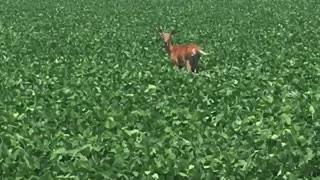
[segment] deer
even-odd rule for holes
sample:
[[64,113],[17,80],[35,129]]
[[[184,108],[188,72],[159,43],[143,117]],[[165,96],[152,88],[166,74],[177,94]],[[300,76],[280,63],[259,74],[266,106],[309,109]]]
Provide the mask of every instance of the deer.
[[187,72],[191,72],[195,73],[195,72],[199,73],[199,67],[198,65],[201,55],[205,55],[209,54],[201,50],[199,46],[195,44],[183,45],[173,45],[171,41],[171,35],[176,34],[176,30],[175,29],[170,32],[164,32],[160,27],[159,29],[159,33],[163,41],[165,48],[165,49],[168,54],[169,55],[171,64],[175,67],[178,67],[180,70],[184,65]]

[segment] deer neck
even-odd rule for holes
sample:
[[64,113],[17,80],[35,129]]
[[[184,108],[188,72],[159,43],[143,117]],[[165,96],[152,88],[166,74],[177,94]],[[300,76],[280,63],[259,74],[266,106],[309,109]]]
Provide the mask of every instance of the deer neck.
[[172,51],[173,47],[172,43],[170,42],[172,41],[167,41],[169,42],[165,43],[165,47],[168,54],[170,55]]

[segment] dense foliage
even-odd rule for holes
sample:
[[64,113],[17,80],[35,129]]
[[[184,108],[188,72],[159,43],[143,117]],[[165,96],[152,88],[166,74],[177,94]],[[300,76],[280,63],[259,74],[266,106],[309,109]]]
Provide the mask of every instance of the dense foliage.
[[[173,0],[119,0],[115,1],[103,0],[54,0],[0,0],[0,179],[214,179],[303,179],[320,177],[320,114],[320,52],[320,0],[204,0],[195,1]],[[168,31],[175,27],[178,32],[173,38],[173,44],[197,43],[211,55],[201,57],[201,71],[198,76],[171,68],[157,29],[160,25]]]

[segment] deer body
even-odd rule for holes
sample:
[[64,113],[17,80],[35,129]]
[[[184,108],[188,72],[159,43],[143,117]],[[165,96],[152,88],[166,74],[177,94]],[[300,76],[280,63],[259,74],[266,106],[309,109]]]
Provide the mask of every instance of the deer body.
[[171,64],[180,68],[184,67],[183,66],[183,64],[188,72],[192,71],[193,72],[197,71],[198,73],[198,63],[201,55],[199,54],[207,54],[202,51],[201,51],[199,46],[194,44],[186,45],[172,45],[171,40],[171,36],[174,32],[174,31],[171,33],[164,33],[162,32],[160,33],[163,39],[164,44],[167,52],[170,58]]
[[[188,61],[190,61],[195,54],[198,50],[199,49],[198,46],[194,45],[180,45],[178,46],[170,46],[172,47],[170,51],[169,50],[169,54],[171,61],[172,65],[175,65],[180,67],[184,64],[187,65]],[[189,70],[189,69],[190,68],[186,69]]]

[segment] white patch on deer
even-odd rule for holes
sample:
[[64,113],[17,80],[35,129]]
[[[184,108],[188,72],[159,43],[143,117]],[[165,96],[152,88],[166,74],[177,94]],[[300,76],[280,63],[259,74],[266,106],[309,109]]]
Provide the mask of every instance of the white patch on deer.
[[192,55],[193,57],[196,53],[196,49],[194,47],[192,50]]

